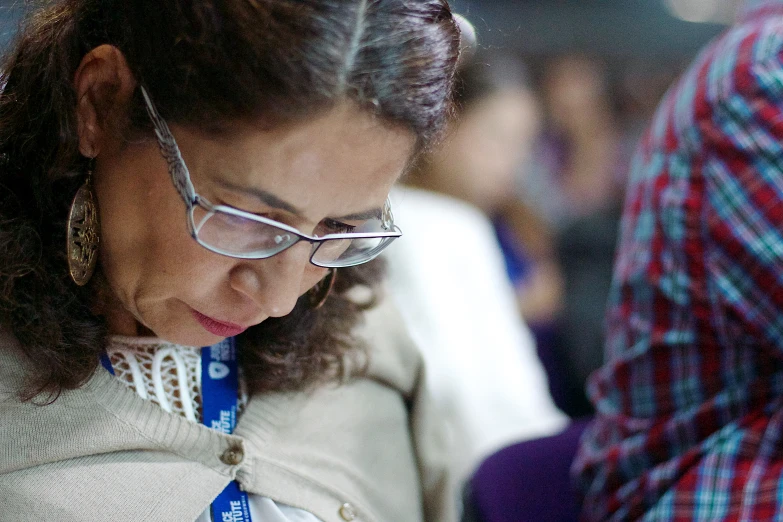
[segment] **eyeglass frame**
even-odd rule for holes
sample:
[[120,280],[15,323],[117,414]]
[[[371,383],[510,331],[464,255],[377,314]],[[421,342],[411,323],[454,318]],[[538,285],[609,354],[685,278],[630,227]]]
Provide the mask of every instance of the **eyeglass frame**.
[[[147,113],[152,122],[161,153],[168,165],[168,170],[175,188],[185,203],[190,235],[199,245],[212,252],[236,259],[268,259],[287,250],[303,241],[309,242],[312,246],[309,261],[313,265],[324,268],[342,268],[360,265],[374,260],[396,239],[402,236],[402,232],[394,223],[390,200],[387,198],[381,216],[381,226],[390,230],[389,232],[348,233],[328,234],[322,237],[310,236],[284,223],[225,205],[215,205],[197,193],[192,183],[189,172],[175,139],[166,122],[158,112],[147,91],[144,86],[140,86]],[[213,214],[221,212],[271,226],[295,235],[298,239],[289,245],[272,254],[264,256],[229,253],[206,243],[199,238],[194,217],[194,211],[197,206]],[[358,262],[329,264],[316,262],[314,258],[321,245],[329,241],[344,239],[364,239],[376,238],[388,239],[372,257]]]

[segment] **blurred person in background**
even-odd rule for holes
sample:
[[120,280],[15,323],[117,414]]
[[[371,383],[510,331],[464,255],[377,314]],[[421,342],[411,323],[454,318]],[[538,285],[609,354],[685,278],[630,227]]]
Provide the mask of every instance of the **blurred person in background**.
[[515,290],[507,276],[504,258],[490,216],[497,216],[514,197],[514,176],[517,165],[524,160],[540,128],[540,105],[528,85],[525,67],[511,56],[479,54],[459,67],[455,84],[458,113],[453,116],[443,145],[420,158],[407,182],[410,186],[399,189],[393,195],[397,219],[407,238],[388,249],[390,288],[427,360],[434,397],[447,414],[454,443],[454,465],[458,479],[465,479],[485,456],[512,442],[549,435],[560,430],[568,420],[554,405],[548,393],[546,374],[537,356],[534,339],[520,315]]
[[496,216],[514,195],[516,168],[530,157],[533,145],[540,132],[542,117],[540,103],[531,86],[527,69],[521,61],[512,55],[480,52],[471,58],[461,59],[455,80],[455,102],[457,111],[447,132],[447,138],[439,147],[420,158],[412,175],[406,182],[425,189],[446,194],[470,203],[490,216]]
[[[659,103],[669,88],[684,71],[688,65],[680,60],[652,60],[648,58],[624,61],[620,68],[618,77],[613,89],[615,104],[617,108],[620,127],[623,154],[632,157],[637,145],[654,114]],[[630,168],[630,162],[626,167]]]
[[619,132],[611,101],[607,73],[603,65],[595,59],[579,55],[565,55],[547,62],[543,69],[542,90],[547,119],[544,138],[537,149],[533,164],[522,178],[522,198],[556,229],[561,230],[579,220],[615,206],[622,192],[623,169],[618,148]]
[[563,283],[563,300],[553,327],[551,344],[563,377],[556,398],[566,413],[576,417],[590,414],[592,409],[584,391],[587,376],[603,363],[604,310],[610,284],[621,200],[623,174],[628,154],[623,151],[620,132],[609,94],[607,73],[601,63],[585,56],[567,55],[547,63],[543,76],[542,87],[546,107],[547,125],[533,162],[521,171],[520,196],[528,209],[552,231],[553,245],[547,253],[553,256],[547,265],[558,267]]
[[542,128],[542,107],[532,85],[528,70],[518,58],[505,54],[486,52],[463,62],[458,72],[455,99],[459,112],[456,122],[449,131],[449,138],[441,147],[421,159],[410,183],[431,191],[447,194],[475,205],[492,219],[505,259],[508,273],[517,290],[519,306],[525,321],[535,327],[549,325],[559,311],[561,300],[561,284],[557,267],[551,263],[553,238],[547,223],[525,207],[516,196],[518,171],[529,165]]
[[607,364],[591,377],[590,394],[598,413],[582,440],[581,450],[573,469],[584,494],[583,519],[593,521],[656,520],[769,521],[783,518],[783,232],[783,0],[748,1],[736,26],[706,48],[664,99],[644,137],[631,170],[608,316]]

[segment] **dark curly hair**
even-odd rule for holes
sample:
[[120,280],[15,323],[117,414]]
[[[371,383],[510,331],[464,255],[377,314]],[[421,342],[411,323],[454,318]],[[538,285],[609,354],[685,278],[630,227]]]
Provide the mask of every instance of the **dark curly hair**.
[[[0,321],[13,333],[33,365],[23,396],[28,400],[45,393],[53,401],[63,390],[78,388],[94,373],[107,340],[106,320],[90,307],[102,285],[100,272],[87,287],[77,287],[69,278],[65,253],[65,220],[73,195],[84,180],[85,160],[79,153],[75,118],[76,96],[71,80],[84,55],[101,44],[112,44],[123,53],[135,78],[154,93],[159,112],[170,122],[216,130],[238,120],[260,119],[277,124],[299,121],[349,98],[388,122],[409,129],[418,137],[418,150],[426,148],[438,134],[449,112],[452,78],[459,51],[459,33],[446,0],[65,0],[49,2],[29,16],[2,68],[0,103]],[[359,284],[374,289],[382,273],[377,263],[340,270],[333,293],[323,308],[313,311],[302,298],[289,316],[267,320],[241,336],[241,361],[252,392],[298,389],[345,372],[349,354],[361,353],[349,334],[367,303],[357,303],[348,293]],[[150,132],[137,91],[127,121],[130,132]]]

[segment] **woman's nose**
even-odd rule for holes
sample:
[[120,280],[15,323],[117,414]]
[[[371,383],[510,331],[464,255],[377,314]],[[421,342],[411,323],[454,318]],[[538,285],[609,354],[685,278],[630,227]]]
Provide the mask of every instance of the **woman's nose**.
[[251,299],[262,311],[267,317],[283,317],[291,312],[300,296],[305,275],[310,264],[310,245],[303,241],[268,259],[247,261],[239,264],[233,269],[230,275],[230,283],[233,288]]

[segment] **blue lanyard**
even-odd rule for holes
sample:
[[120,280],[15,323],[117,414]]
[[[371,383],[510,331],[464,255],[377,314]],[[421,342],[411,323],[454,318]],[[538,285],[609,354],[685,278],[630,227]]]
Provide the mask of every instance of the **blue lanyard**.
[[[235,338],[229,338],[215,345],[201,348],[202,414],[202,423],[206,426],[226,434],[231,434],[236,426],[239,380]],[[246,492],[241,491],[237,482],[233,480],[216,498],[211,505],[211,513],[213,522],[251,522],[248,496]],[[105,351],[100,359],[102,364],[113,376],[114,370]]]
[[[232,433],[236,425],[239,381],[235,338],[232,337],[212,346],[202,348],[201,352],[202,372],[202,423],[206,426],[226,434]],[[247,492],[241,491],[237,482],[233,480],[218,496],[211,505],[212,517],[213,522],[251,522]]]

